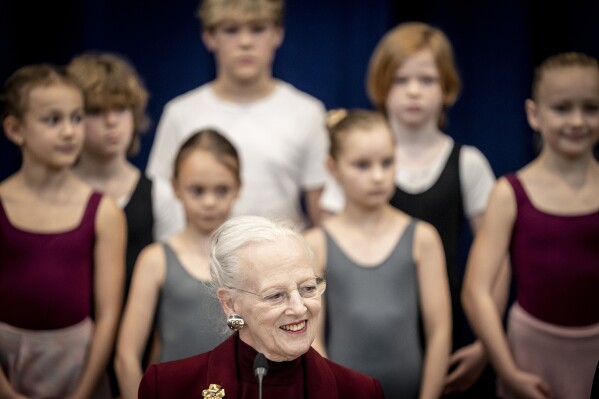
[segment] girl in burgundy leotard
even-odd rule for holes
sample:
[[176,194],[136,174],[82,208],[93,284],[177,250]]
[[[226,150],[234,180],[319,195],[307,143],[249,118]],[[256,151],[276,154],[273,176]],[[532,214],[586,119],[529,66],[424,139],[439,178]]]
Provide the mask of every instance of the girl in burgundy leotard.
[[112,349],[120,310],[123,287],[125,230],[124,216],[114,201],[95,192],[69,170],[78,157],[83,141],[83,97],[79,86],[60,68],[46,64],[22,67],[7,80],[2,97],[2,124],[7,137],[22,150],[22,164],[19,170],[0,184],[0,360],[0,397],[23,398],[94,398],[110,396],[104,373]]
[[[495,186],[483,224],[482,231],[478,234],[469,258],[463,300],[468,316],[485,346],[500,379],[505,397],[532,398],[589,398],[599,349],[599,192],[599,165],[592,152],[599,139],[599,64],[596,59],[580,53],[562,53],[547,59],[535,72],[531,98],[525,102],[529,125],[542,135],[543,147],[538,157],[516,173],[502,177]],[[509,312],[507,335],[503,330],[500,316],[491,298],[491,288],[501,262],[509,252],[517,290],[516,302]]]

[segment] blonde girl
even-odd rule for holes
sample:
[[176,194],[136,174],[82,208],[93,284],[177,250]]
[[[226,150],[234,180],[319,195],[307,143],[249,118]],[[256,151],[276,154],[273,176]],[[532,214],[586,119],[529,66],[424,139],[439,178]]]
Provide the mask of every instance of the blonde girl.
[[[452,351],[444,393],[449,394],[465,393],[463,397],[494,397],[494,376],[488,367],[485,373],[486,359],[481,343],[473,342],[472,334],[467,327],[459,299],[462,285],[463,267],[458,260],[466,221],[474,234],[479,227],[495,178],[488,162],[482,153],[475,147],[458,143],[443,131],[447,122],[447,112],[457,99],[461,88],[461,82],[455,62],[452,44],[443,31],[429,24],[418,22],[406,22],[396,26],[381,38],[371,57],[367,74],[367,91],[373,105],[387,117],[395,138],[396,160],[395,192],[390,200],[391,204],[410,215],[428,222],[436,228],[443,243],[452,304]],[[334,194],[332,190],[325,190],[322,203],[326,210],[336,211],[342,207],[342,196]],[[507,297],[498,295],[496,299],[499,307],[503,307]],[[506,272],[498,284],[508,285]]]
[[307,232],[306,237],[314,251],[321,273],[327,276],[326,309],[321,332],[314,345],[317,349],[334,361],[378,378],[382,383],[386,398],[438,398],[442,391],[450,348],[451,316],[448,285],[442,245],[436,230],[429,224],[418,220],[391,206],[388,201],[394,191],[395,161],[393,136],[383,114],[363,110],[338,110],[329,114],[330,149],[327,166],[343,190],[345,203],[342,211],[326,220],[322,225]]
[[[483,342],[500,379],[506,398],[589,398],[599,351],[599,208],[599,164],[592,153],[599,139],[599,64],[596,59],[580,53],[561,53],[549,58],[538,67],[534,75],[531,98],[525,102],[529,125],[541,134],[543,145],[539,156],[523,168],[500,178],[493,191],[480,233],[476,237],[468,262],[463,297],[464,307],[473,326]],[[490,294],[505,252],[509,252],[517,290],[516,301],[509,311],[507,337]]]

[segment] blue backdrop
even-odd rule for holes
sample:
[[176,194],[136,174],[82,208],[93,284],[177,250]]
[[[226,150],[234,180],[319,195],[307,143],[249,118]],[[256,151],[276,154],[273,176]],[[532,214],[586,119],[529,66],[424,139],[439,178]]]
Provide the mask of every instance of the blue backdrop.
[[[590,0],[573,0],[555,5],[539,0],[472,1],[444,0],[393,1],[389,0],[287,0],[286,37],[275,62],[275,75],[322,100],[327,107],[370,107],[364,88],[365,70],[374,46],[385,32],[399,22],[417,20],[428,22],[444,30],[453,42],[464,88],[460,99],[450,111],[447,132],[461,142],[477,146],[488,158],[497,175],[520,168],[534,156],[533,135],[524,118],[523,103],[528,94],[533,67],[545,57],[558,51],[577,50],[599,57],[599,2]],[[195,17],[196,0],[57,0],[45,2],[30,2],[15,0],[0,0],[0,78],[2,82],[17,68],[25,64],[41,62],[66,63],[77,53],[91,49],[117,52],[127,57],[138,69],[151,94],[149,109],[154,125],[142,139],[142,152],[132,160],[141,168],[145,167],[156,124],[167,100],[215,77],[213,59],[201,44],[199,23]],[[0,180],[19,167],[19,152],[2,136],[0,143]]]

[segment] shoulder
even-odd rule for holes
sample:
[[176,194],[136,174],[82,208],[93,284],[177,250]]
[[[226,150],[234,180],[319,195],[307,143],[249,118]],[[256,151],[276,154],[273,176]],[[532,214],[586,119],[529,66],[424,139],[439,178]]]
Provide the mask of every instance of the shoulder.
[[436,245],[440,242],[440,237],[437,229],[431,224],[425,221],[421,220],[417,220],[414,231],[414,240],[416,245],[424,249],[432,247]]
[[165,362],[155,365],[157,371],[161,376],[162,378],[167,379],[171,376],[175,378],[203,371],[205,371],[205,367],[208,363],[209,356],[210,352],[172,361]]
[[322,228],[320,227],[313,227],[304,233],[304,236],[309,246],[312,250],[318,267],[318,272],[323,272],[326,267],[326,237]]
[[94,197],[96,197],[98,202],[98,211],[101,215],[109,217],[118,217],[124,215],[122,209],[118,205],[114,199],[108,195],[103,194],[98,192],[91,192],[90,195],[90,201],[94,201]]
[[325,109],[324,104],[320,100],[313,96],[297,88],[290,83],[278,80],[277,83],[279,95],[282,99],[285,99],[285,101],[290,102],[309,110],[316,112],[320,112],[324,113]]
[[487,159],[480,149],[472,145],[468,145],[462,144],[460,148],[460,158],[462,162],[473,163],[487,163],[488,161]]
[[163,243],[155,242],[142,249],[138,256],[135,264],[135,268],[143,271],[142,275],[151,276],[159,281],[163,280],[166,268],[166,251]]
[[226,388],[231,386],[231,391],[226,391],[236,398],[237,372],[235,357],[236,336],[232,335],[212,350],[201,354],[186,358],[152,365],[147,368],[140,383],[138,397],[142,399],[149,398],[179,398],[202,397],[202,391],[208,388],[210,383],[216,383]]
[[312,245],[318,244],[323,241],[325,240],[325,235],[323,229],[320,227],[312,227],[303,233],[305,238],[309,245],[314,246]]
[[337,383],[338,392],[340,398],[358,397],[371,398],[383,398],[382,387],[380,383],[377,379],[348,368],[325,358],[323,358]]
[[203,100],[209,94],[209,90],[210,84],[205,84],[200,86],[179,95],[173,98],[166,103],[165,108],[173,113],[173,110],[184,109],[190,107]]
[[139,398],[172,397],[185,397],[194,396],[201,397],[201,391],[206,388],[199,382],[206,379],[208,359],[208,353],[205,353],[191,357],[152,365],[147,368],[142,378],[139,388]]
[[124,211],[120,208],[114,199],[107,195],[104,195],[97,192],[92,192],[90,200],[93,201],[95,196],[98,200],[98,205],[96,217],[99,228],[103,226],[112,229],[118,225],[124,225],[125,219]]
[[463,203],[465,214],[471,221],[483,213],[487,207],[489,196],[496,181],[496,178],[493,170],[487,159],[480,150],[473,146],[463,145],[460,150],[459,167],[460,184],[463,197]]
[[150,181],[152,192],[153,199],[157,200],[161,200],[162,198],[166,198],[169,200],[176,200],[172,194],[173,190],[171,184],[167,180],[160,177],[153,177],[148,181]]
[[434,264],[437,264],[445,268],[443,258],[439,258],[443,253],[443,244],[437,229],[430,223],[417,218],[412,218],[411,223],[414,223],[412,243],[412,258],[419,269],[424,264],[429,264],[432,260]]
[[164,245],[163,243],[159,242],[155,242],[151,244],[150,244],[143,248],[139,255],[139,257],[149,258],[164,257],[165,252]]
[[488,175],[490,179],[494,180],[494,175],[492,169],[488,160],[482,152],[476,147],[469,145],[462,145],[460,150],[459,159],[460,170],[467,175],[478,174]]
[[491,193],[491,198],[495,201],[499,201],[503,203],[508,202],[513,202],[515,199],[515,194],[513,186],[515,182],[516,176],[515,174],[508,174],[499,178],[493,189]]
[[14,192],[18,192],[20,191],[17,187],[19,186],[18,181],[22,180],[21,179],[20,174],[14,173],[16,174],[11,175],[2,181],[0,181],[0,196],[6,196],[10,195]]

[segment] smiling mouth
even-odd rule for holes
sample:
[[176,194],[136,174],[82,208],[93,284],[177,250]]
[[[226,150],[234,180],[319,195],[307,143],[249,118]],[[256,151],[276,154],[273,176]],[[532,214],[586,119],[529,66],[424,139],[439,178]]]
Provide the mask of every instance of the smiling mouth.
[[289,324],[281,326],[280,329],[291,332],[301,332],[306,329],[307,320],[303,320],[297,323]]

